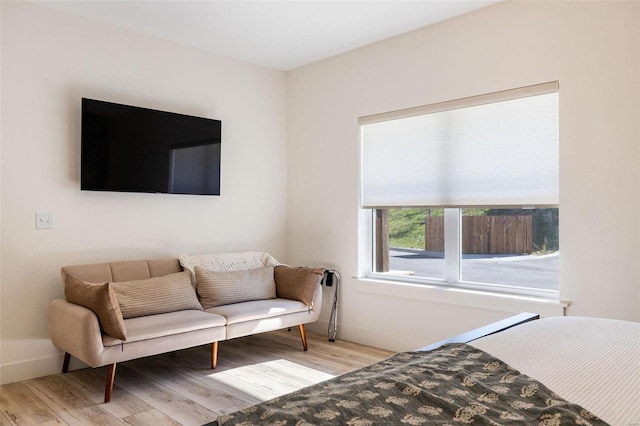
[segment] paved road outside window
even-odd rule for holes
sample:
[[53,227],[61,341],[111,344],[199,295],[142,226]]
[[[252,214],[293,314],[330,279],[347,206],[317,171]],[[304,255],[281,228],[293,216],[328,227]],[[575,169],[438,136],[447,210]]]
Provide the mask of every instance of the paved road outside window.
[[[463,255],[462,264],[462,279],[466,281],[514,285],[538,289],[559,290],[559,252],[549,254],[541,255]],[[444,278],[444,261],[442,253],[425,251],[393,248],[390,252],[390,269],[419,277]]]

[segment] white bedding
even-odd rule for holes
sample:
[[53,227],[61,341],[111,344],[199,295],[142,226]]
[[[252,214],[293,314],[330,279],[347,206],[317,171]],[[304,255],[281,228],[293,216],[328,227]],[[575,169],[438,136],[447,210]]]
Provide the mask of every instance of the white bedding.
[[516,369],[538,380],[567,400],[582,406],[612,425],[640,425],[640,323],[579,317],[554,317],[529,322],[502,332],[476,340],[470,344],[502,360]]

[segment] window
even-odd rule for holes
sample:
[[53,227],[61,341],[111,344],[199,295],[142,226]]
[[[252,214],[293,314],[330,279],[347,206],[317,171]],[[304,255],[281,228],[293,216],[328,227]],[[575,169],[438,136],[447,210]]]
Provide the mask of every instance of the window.
[[364,118],[360,120],[362,142],[361,207],[372,210],[372,227],[370,275],[415,282],[424,282],[513,293],[557,297],[559,285],[558,83],[554,82]]

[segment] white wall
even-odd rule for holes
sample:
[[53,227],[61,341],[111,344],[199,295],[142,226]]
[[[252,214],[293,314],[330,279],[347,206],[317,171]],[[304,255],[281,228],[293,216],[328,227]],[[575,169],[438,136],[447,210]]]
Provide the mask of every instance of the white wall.
[[[205,253],[242,250],[266,250],[280,258],[285,255],[286,115],[286,74],[261,68],[73,16],[28,3],[2,1],[1,6],[2,87],[1,240],[1,329],[0,376],[3,383],[60,371],[61,353],[49,341],[46,319],[49,301],[63,295],[58,271],[62,265],[134,258],[174,257],[181,253]],[[88,97],[213,118],[223,120],[221,197],[85,192],[79,189],[80,97]],[[52,212],[56,229],[35,230],[35,212]]]
[[[555,80],[560,82],[560,152],[561,258],[560,273],[561,299],[571,303],[566,314],[640,321],[640,288],[639,131],[640,49],[639,30],[640,2],[507,2],[289,72],[288,77],[288,245],[289,261],[298,264],[326,264],[337,268],[343,273],[338,332],[342,338],[398,350],[418,347],[522,310],[541,311],[547,315],[562,313],[562,308],[520,300],[464,295],[430,289],[374,283],[353,278],[361,275],[366,254],[359,253],[359,239],[366,238],[366,214],[358,210],[358,117]],[[315,329],[326,331],[322,322]]]
[[[571,302],[568,313],[640,321],[640,122],[639,4],[634,2],[508,2],[287,73],[252,66],[26,3],[1,1],[1,68],[0,268],[0,379],[2,383],[58,372],[62,357],[50,342],[45,321],[50,300],[63,295],[58,275],[61,264],[249,249],[267,250],[290,264],[333,266],[343,273],[338,334],[343,338],[393,349],[414,348],[522,310],[558,311],[558,307],[511,299],[449,294],[425,288],[399,287],[353,279],[362,271],[358,242],[366,225],[358,205],[358,134],[356,117],[553,80],[561,81],[561,297]],[[79,191],[79,128],[80,98],[84,96],[221,119],[223,123],[222,197],[97,193]],[[53,212],[55,230],[35,231],[34,213]],[[326,333],[326,323],[320,322],[313,329]]]

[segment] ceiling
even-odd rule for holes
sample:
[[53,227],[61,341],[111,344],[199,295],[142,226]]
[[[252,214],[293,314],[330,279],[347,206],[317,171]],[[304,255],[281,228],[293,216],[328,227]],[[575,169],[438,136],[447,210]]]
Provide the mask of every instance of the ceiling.
[[35,0],[36,3],[81,16],[183,44],[247,62],[286,71],[457,16],[494,4],[501,0],[432,0],[410,1],[403,0],[319,1],[294,0],[284,1],[154,0],[129,0],[69,1]]

